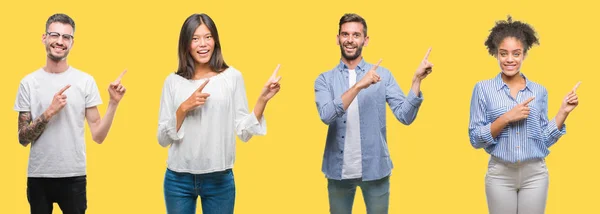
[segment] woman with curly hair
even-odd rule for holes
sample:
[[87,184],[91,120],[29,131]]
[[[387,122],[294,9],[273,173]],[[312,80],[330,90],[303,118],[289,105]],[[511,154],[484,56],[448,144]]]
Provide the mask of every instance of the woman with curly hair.
[[556,143],[560,137],[566,133],[565,121],[569,114],[578,104],[578,98],[575,92],[579,84],[575,86],[571,92],[566,95],[558,112],[552,120],[548,120],[548,93],[545,87],[528,79],[521,71],[521,67],[527,55],[529,49],[535,44],[539,44],[539,40],[533,28],[527,23],[515,21],[509,16],[507,21],[497,21],[485,43],[489,54],[497,58],[501,72],[492,79],[481,81],[476,84],[472,95],[470,111],[469,134],[471,144],[476,149],[482,148],[491,155],[485,180],[486,191],[489,213],[494,214],[511,214],[522,213],[531,214],[544,213],[549,183],[548,174],[544,158],[549,154],[549,147]]

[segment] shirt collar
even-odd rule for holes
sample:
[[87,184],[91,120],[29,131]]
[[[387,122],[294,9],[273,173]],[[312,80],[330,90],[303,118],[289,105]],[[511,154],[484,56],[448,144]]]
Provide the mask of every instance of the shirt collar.
[[[368,65],[365,61],[363,57],[357,65],[355,69],[357,73],[362,72],[367,70],[366,67]],[[343,71],[348,69],[348,67],[340,58],[340,62],[337,67],[337,68],[339,71]]]
[[[494,78],[495,88],[496,90],[500,90],[504,87],[509,87],[503,82],[502,78],[502,74],[501,72]],[[526,82],[525,89],[531,91],[530,89],[531,85],[531,81],[529,81],[527,77],[522,73],[519,74],[524,78]]]

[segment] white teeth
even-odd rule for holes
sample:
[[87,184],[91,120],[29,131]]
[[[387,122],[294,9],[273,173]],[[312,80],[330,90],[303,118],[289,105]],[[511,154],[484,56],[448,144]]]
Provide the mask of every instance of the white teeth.
[[207,50],[204,51],[198,51],[198,53],[203,54],[210,52]]

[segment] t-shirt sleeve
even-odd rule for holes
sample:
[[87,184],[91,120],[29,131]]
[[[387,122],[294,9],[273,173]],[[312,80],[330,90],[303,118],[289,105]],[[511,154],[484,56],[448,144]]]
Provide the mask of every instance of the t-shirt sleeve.
[[102,101],[95,81],[93,77],[92,78],[91,76],[86,85],[85,107],[87,108],[96,106],[103,103],[102,102]]
[[20,83],[17,94],[16,100],[14,105],[14,109],[15,111],[24,112],[29,112],[31,111],[30,98],[30,91],[28,85],[24,79]]

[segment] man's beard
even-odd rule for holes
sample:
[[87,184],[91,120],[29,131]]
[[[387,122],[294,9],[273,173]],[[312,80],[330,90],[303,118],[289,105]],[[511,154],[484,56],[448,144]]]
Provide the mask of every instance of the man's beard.
[[344,45],[340,45],[341,54],[344,59],[349,60],[354,60],[361,56],[363,45],[357,45],[356,49],[355,54],[351,55],[347,55],[344,50]]

